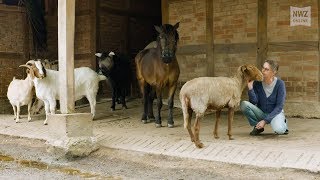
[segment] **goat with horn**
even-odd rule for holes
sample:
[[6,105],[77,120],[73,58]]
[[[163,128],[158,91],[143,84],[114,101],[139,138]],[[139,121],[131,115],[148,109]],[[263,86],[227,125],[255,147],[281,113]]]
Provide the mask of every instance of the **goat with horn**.
[[[44,102],[46,115],[50,114],[55,114],[56,106],[56,100],[60,100],[59,79],[59,72],[54,70],[46,69],[44,67],[40,60],[29,60],[24,66],[28,68],[33,77],[33,80],[37,97]],[[99,81],[107,79],[104,75],[99,75],[93,70],[88,67],[81,67],[74,69],[75,93],[75,100],[78,100],[85,96],[88,100],[90,105],[91,111],[92,116],[95,117],[96,96],[98,91],[99,85]],[[47,125],[47,115],[44,124]]]

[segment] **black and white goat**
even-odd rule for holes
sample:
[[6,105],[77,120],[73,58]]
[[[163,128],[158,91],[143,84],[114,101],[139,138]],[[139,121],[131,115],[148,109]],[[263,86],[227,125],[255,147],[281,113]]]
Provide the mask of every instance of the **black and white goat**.
[[[33,76],[33,80],[37,97],[44,102],[45,106],[46,115],[50,114],[55,114],[56,106],[56,100],[59,100],[60,95],[59,84],[59,72],[54,70],[45,69],[41,61],[31,60],[26,63],[25,67],[29,68],[30,72]],[[99,85],[99,81],[107,79],[104,75],[99,75],[94,71],[88,67],[81,67],[74,69],[75,93],[75,100],[78,100],[85,96],[88,100],[90,104],[91,112],[92,116],[95,117],[96,96],[98,91]],[[47,125],[47,116],[43,124]]]
[[122,54],[116,54],[113,52],[109,52],[111,53],[98,53],[94,54],[98,57],[99,61],[99,68],[103,75],[107,77],[112,89],[112,101],[111,110],[114,111],[115,109],[115,103],[120,97],[120,103],[122,104],[122,108],[128,109],[127,108],[125,98],[130,88],[132,73],[129,58]]

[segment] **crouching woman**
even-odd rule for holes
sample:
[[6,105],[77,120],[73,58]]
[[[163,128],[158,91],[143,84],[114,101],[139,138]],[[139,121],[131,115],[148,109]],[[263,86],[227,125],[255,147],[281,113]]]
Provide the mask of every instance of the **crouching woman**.
[[247,118],[251,126],[253,126],[253,130],[249,134],[254,136],[259,134],[263,132],[266,124],[271,124],[273,131],[277,134],[288,134],[288,128],[287,121],[285,117],[283,109],[285,101],[286,95],[285,82],[275,76],[277,74],[279,66],[275,61],[271,60],[266,60],[264,63],[262,68],[263,80],[262,82],[256,81],[252,81],[248,82],[248,91],[249,101],[242,101],[240,105],[240,109]]

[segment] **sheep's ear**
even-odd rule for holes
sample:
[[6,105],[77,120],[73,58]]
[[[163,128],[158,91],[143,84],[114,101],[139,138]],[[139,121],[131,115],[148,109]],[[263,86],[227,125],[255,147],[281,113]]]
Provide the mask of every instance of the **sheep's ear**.
[[242,65],[244,66],[241,66],[241,70],[242,76],[243,78],[248,79],[250,76],[250,69],[248,68],[251,68],[246,65]]
[[242,65],[244,66],[241,66],[241,72],[244,72],[248,70],[246,65]]

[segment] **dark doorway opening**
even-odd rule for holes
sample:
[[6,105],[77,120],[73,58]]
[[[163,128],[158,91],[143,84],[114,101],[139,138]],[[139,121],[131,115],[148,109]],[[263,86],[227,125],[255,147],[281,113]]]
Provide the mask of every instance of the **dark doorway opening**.
[[[139,96],[140,94],[135,75],[134,57],[141,50],[152,41],[156,40],[157,33],[154,28],[154,25],[162,25],[161,4],[161,0],[126,0],[120,1],[116,0],[106,1],[99,0],[97,6],[97,15],[96,48],[97,52],[108,52],[112,51],[127,54],[132,63],[132,76],[133,82],[131,86],[131,96]],[[104,88],[106,92],[103,92],[103,94],[111,95],[110,88]]]

